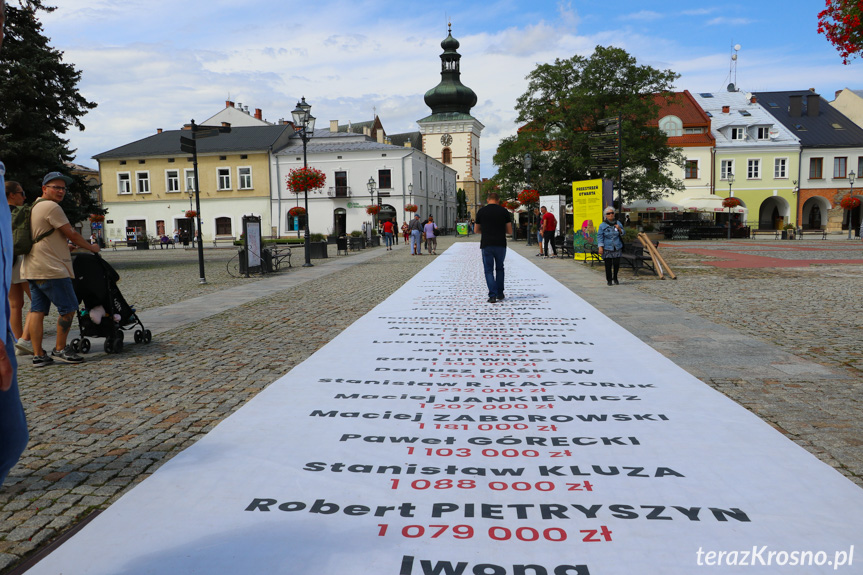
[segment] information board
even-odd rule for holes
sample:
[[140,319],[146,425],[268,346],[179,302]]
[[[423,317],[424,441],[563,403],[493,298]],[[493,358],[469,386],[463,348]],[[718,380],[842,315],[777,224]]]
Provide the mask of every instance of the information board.
[[727,573],[861,573],[861,558],[853,549],[863,538],[863,491],[736,403],[689,375],[514,252],[506,254],[506,300],[488,305],[479,250],[475,243],[454,245],[382,303],[128,493],[30,571],[28,575],[67,573],[108,574],[473,575],[601,575]]
[[585,244],[595,244],[597,230],[602,220],[603,202],[603,179],[598,179],[573,182],[573,237],[574,257],[577,261],[588,258],[589,250],[585,248]]

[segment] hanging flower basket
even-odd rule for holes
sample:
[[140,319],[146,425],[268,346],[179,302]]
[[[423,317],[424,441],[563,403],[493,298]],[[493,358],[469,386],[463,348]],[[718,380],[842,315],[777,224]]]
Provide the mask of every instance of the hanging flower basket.
[[840,202],[840,206],[845,210],[852,210],[856,208],[861,205],[861,200],[858,198],[849,195],[845,195]]
[[101,214],[91,214],[89,218],[89,222],[95,223],[104,222],[105,218],[105,216]]
[[518,201],[522,204],[533,204],[539,202],[539,194],[537,190],[531,189],[525,189],[518,194]]
[[309,167],[305,168],[292,168],[286,177],[287,189],[291,192],[296,194],[314,190],[324,187],[326,181],[326,177],[324,173],[314,168]]
[[405,208],[405,211],[413,213],[418,211],[418,206],[415,204],[406,204],[404,210]]
[[735,197],[728,197],[723,199],[722,204],[723,208],[734,208],[740,206],[742,203],[740,199]]
[[381,210],[381,206],[375,205],[369,205],[367,206],[366,207],[366,213],[370,215],[374,215],[378,214]]
[[193,218],[197,216],[197,212],[194,210],[189,210],[185,211],[185,217],[188,218]]
[[306,212],[305,208],[300,206],[295,206],[297,207],[293,207],[288,210],[288,215],[293,217],[302,216],[306,214]]
[[513,211],[517,210],[520,206],[521,205],[518,201],[510,200],[506,202],[505,201],[504,207],[509,210]]

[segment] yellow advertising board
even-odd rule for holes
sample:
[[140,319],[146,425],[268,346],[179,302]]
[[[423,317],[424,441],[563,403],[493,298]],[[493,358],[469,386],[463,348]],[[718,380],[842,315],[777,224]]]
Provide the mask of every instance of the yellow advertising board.
[[585,260],[589,251],[584,248],[586,243],[595,243],[597,229],[602,220],[604,183],[602,179],[589,180],[573,182],[573,199],[572,203],[574,239],[573,243],[575,260]]

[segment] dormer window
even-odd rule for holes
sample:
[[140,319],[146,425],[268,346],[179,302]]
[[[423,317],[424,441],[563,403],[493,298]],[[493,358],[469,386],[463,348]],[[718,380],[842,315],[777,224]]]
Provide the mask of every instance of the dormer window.
[[730,132],[731,140],[734,141],[741,141],[745,139],[745,129],[741,127],[733,127]]
[[671,115],[665,117],[660,120],[659,125],[660,130],[668,137],[681,136],[683,133],[683,125],[681,119],[675,116]]
[[769,127],[762,126],[757,128],[757,140],[768,140],[770,136],[769,134],[770,130]]

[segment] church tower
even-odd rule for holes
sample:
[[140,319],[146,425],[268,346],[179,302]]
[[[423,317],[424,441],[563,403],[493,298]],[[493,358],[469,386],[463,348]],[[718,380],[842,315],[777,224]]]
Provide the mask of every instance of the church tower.
[[462,84],[460,78],[460,55],[457,51],[460,43],[452,36],[450,23],[447,38],[441,42],[441,80],[437,86],[426,92],[424,99],[432,114],[418,121],[422,138],[423,152],[457,171],[457,187],[465,191],[468,209],[472,218],[480,207],[480,166],[479,159],[480,135],[484,125],[470,114],[470,109],[477,104],[477,96],[470,88]]

